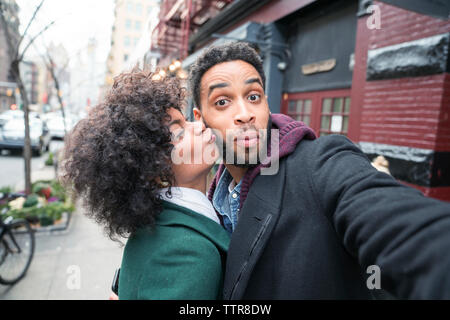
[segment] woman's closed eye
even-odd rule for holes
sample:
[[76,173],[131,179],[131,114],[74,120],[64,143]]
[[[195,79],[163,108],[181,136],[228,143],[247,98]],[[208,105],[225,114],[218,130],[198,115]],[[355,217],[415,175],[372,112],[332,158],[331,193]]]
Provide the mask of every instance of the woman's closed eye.
[[182,140],[184,136],[185,130],[183,127],[172,132],[172,141],[176,143]]

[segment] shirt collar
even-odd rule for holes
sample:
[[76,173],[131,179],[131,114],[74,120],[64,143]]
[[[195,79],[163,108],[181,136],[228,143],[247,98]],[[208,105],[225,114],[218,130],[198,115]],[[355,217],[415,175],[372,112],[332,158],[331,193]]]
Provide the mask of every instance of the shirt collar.
[[237,185],[233,178],[227,169],[225,168],[221,176],[218,181],[216,189],[214,193],[212,202],[216,210],[220,212],[219,208],[221,208],[227,196],[233,192],[240,194],[240,192],[242,181]]
[[228,187],[229,194],[230,193],[232,193],[236,186],[236,183],[234,179],[232,179]]
[[211,203],[206,196],[206,195],[199,191],[194,189],[181,187],[172,187],[171,190],[173,196],[169,198],[166,194],[169,188],[160,189],[160,194],[163,200],[173,203],[177,205],[182,206],[200,214],[215,221],[215,222],[221,224]]

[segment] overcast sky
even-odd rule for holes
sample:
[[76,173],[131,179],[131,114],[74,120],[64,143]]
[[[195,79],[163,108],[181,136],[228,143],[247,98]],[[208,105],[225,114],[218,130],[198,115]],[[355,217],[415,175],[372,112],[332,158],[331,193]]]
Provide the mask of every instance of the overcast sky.
[[[114,0],[46,0],[30,30],[30,36],[37,33],[52,21],[56,20],[55,24],[49,29],[44,34],[40,41],[36,40],[36,48],[42,47],[42,40],[48,45],[52,41],[56,46],[60,43],[64,45],[70,56],[80,50],[85,50],[88,43],[89,38],[93,37],[97,39],[99,47],[97,55],[97,59],[106,61],[107,56],[110,48],[111,32],[114,18]],[[16,0],[21,9],[19,17],[21,21],[21,30],[23,32],[35,9],[41,0]],[[29,55],[37,54],[31,50]]]

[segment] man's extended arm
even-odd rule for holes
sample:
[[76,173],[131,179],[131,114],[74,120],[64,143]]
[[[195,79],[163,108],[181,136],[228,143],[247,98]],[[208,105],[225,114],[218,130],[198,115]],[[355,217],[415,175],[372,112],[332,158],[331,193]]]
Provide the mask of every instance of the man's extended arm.
[[347,251],[356,258],[363,267],[378,265],[381,271],[381,288],[401,298],[416,299],[450,299],[450,204],[425,197],[417,190],[404,186],[388,175],[373,168],[365,155],[345,137],[332,136],[322,138],[315,154],[311,155],[310,160],[314,169],[311,173],[310,178],[318,204],[331,220]]

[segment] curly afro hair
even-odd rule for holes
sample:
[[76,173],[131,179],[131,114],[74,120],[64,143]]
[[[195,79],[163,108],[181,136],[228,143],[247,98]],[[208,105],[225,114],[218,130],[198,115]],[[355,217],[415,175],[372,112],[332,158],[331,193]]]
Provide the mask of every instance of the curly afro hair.
[[171,155],[172,149],[171,136],[167,123],[171,120],[167,110],[174,108],[181,111],[185,96],[185,92],[177,79],[168,77],[153,81],[154,73],[142,71],[135,67],[131,72],[123,73],[116,78],[112,88],[103,101],[89,112],[88,116],[77,124],[66,139],[62,158],[63,162],[60,179],[72,192],[75,199],[81,198],[86,209],[86,214],[105,227],[105,231],[112,240],[119,241],[118,237],[127,237],[140,228],[154,225],[156,216],[163,210],[159,192],[162,182],[164,187],[170,187],[176,182],[171,167]]
[[263,61],[255,49],[249,44],[245,42],[234,42],[212,47],[205,50],[205,51],[190,68],[189,85],[195,107],[201,109],[200,100],[200,92],[201,80],[204,74],[211,68],[220,63],[239,60],[245,61],[253,66],[259,74],[263,83],[263,88],[265,91],[266,80],[263,65]]

